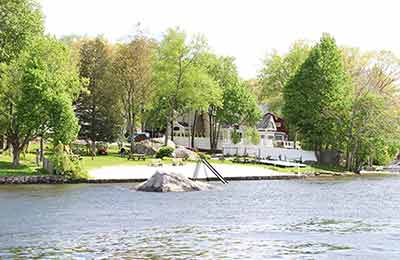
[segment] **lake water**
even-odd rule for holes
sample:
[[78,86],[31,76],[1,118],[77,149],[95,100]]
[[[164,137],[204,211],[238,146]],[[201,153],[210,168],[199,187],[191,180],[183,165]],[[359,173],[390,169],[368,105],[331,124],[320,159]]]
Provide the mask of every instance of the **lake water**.
[[137,192],[132,190],[133,184],[34,186],[0,186],[0,259],[182,259],[396,259],[400,259],[400,177],[376,177],[332,180],[302,180],[233,182],[224,186],[215,183],[216,190],[204,192],[162,194]]

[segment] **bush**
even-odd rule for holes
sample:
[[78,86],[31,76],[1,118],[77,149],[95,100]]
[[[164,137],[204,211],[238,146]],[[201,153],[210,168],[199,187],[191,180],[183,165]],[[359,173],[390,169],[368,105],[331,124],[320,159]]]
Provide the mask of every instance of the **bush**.
[[72,154],[67,154],[64,150],[64,145],[60,144],[54,148],[54,152],[50,157],[51,162],[53,163],[54,169],[62,175],[69,179],[88,179],[89,175],[87,173],[82,167],[79,160],[79,157]]
[[163,146],[161,147],[160,147],[155,156],[157,157],[155,158],[158,158],[162,159],[164,157],[172,157],[173,151],[174,153],[174,148],[167,146]]
[[203,159],[210,160],[211,158],[211,156],[207,154],[200,152],[197,153],[200,158]]
[[231,134],[231,139],[232,143],[236,145],[236,144],[240,143],[241,139],[241,136],[239,132],[238,132],[235,128]]

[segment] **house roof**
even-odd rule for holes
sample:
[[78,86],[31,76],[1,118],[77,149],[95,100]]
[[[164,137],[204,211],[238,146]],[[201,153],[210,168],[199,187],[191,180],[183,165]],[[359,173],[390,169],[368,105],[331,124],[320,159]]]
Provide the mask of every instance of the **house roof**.
[[263,129],[272,131],[276,131],[277,129],[275,122],[275,119],[273,114],[271,113],[266,113],[258,123],[257,122],[256,128],[259,129]]

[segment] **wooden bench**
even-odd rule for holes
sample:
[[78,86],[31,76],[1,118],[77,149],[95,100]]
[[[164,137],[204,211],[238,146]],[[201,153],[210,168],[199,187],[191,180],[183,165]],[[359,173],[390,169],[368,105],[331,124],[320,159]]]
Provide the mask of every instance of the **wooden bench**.
[[149,166],[155,167],[159,167],[163,166],[162,161],[161,159],[152,159],[150,162]]
[[128,160],[132,159],[133,160],[143,160],[143,162],[146,158],[145,159],[145,154],[140,154],[130,153],[128,156]]

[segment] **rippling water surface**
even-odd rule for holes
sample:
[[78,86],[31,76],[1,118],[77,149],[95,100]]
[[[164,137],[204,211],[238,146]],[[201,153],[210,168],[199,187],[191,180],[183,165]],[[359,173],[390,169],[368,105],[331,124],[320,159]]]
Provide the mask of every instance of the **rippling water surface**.
[[400,259],[400,178],[386,176],[386,178],[315,180],[232,182],[224,187],[216,183],[214,191],[186,193],[171,193],[165,194],[134,192],[130,184],[35,186],[0,186],[0,259],[168,259],[342,259]]

